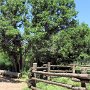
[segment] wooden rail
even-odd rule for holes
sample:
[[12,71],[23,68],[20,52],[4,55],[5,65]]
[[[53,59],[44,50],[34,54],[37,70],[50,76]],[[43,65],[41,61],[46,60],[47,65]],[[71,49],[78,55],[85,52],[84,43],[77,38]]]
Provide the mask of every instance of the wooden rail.
[[73,87],[73,85],[71,85],[60,83],[50,81],[46,80],[44,80],[36,78],[32,78],[32,80],[34,80],[46,83],[59,86],[65,87],[69,89],[76,90],[86,90],[86,88],[78,87]]
[[65,73],[69,72],[70,73],[71,72],[72,74],[72,70],[50,70],[50,72],[54,72]]
[[72,77],[80,79],[84,79],[87,80],[85,79],[90,80],[90,75],[88,74],[79,74],[67,73],[53,73],[49,72],[37,71],[32,71],[32,73],[41,74],[51,76],[57,76],[68,77]]
[[[76,65],[63,66],[57,65],[50,65],[50,62],[48,62],[47,66],[45,63],[44,67],[37,67],[37,63],[33,63],[32,71],[31,74],[32,72],[32,77],[30,77],[30,78],[32,82],[30,85],[31,85],[31,89],[34,90],[38,90],[36,87],[36,81],[38,81],[46,83],[55,85],[64,87],[69,89],[76,90],[87,90],[86,86],[86,82],[87,84],[90,80],[90,74],[86,74],[86,72],[82,74],[77,74],[75,73],[75,69]],[[56,76],[65,77],[73,78],[76,79],[74,78],[79,79],[77,80],[81,82],[81,87],[75,87],[71,85],[60,83],[50,81],[50,77],[52,76]],[[69,67],[73,69],[71,70],[65,70],[67,71],[60,70],[51,70],[51,67]],[[39,74],[47,77],[47,80],[42,79],[38,78],[37,79],[37,74]],[[39,71],[37,70],[42,70],[40,69],[44,69],[47,71]],[[68,72],[72,71],[72,73],[65,73],[66,71]],[[84,70],[85,72],[85,69]]]
[[[69,72],[73,72],[74,73],[75,72],[75,68],[76,66],[72,64],[67,66],[61,65],[51,65],[49,61],[48,64],[45,64],[41,67],[37,67],[37,71],[40,70],[47,70],[49,72],[62,72],[64,73],[67,72],[65,73]],[[51,67],[55,68],[56,67],[61,68],[61,70],[51,70]],[[30,68],[33,69],[33,67]],[[63,67],[64,70],[62,70]],[[65,68],[66,68],[66,69],[65,70]]]

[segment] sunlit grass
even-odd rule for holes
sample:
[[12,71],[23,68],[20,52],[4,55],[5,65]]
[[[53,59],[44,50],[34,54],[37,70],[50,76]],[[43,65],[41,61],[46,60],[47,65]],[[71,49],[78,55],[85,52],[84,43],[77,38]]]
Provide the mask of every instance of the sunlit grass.
[[[70,89],[69,89],[62,87],[54,85],[44,83],[40,82],[38,84],[37,82],[37,87],[41,89],[42,90],[72,90]],[[52,78],[52,81],[59,82],[66,84],[75,86],[76,87],[80,87],[81,83],[80,82],[76,82],[72,81],[72,79],[71,78],[61,77],[60,78],[58,77],[56,78]],[[87,90],[90,90],[90,83],[86,84],[87,86]]]

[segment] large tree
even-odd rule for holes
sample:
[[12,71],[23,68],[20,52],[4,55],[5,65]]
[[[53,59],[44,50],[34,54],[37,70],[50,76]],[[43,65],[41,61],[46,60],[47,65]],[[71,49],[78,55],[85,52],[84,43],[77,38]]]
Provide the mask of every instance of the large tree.
[[28,0],[0,0],[0,45],[2,49],[9,57],[12,62],[14,67],[14,71],[20,72],[22,69],[23,55],[22,40],[20,29],[20,27],[21,29],[23,25],[26,20],[27,12],[26,6],[27,2],[26,1]]
[[32,23],[31,27],[28,28],[31,28],[27,30],[28,32],[28,33],[26,32],[28,37],[30,37],[30,39],[28,38],[29,47],[32,47],[31,51],[32,51],[35,61],[37,61],[37,62],[41,60],[47,61],[45,60],[52,60],[53,62],[53,58],[54,59],[50,53],[50,48],[51,42],[49,41],[51,36],[57,33],[62,30],[65,30],[69,28],[74,27],[77,25],[77,20],[76,22],[75,18],[77,14],[76,10],[75,9],[75,5],[74,0],[30,0],[31,10],[31,15],[32,17],[31,22],[32,20],[31,25]]
[[48,34],[47,38],[51,35],[49,34],[56,33],[61,30],[66,29],[66,28],[76,26],[76,22],[75,18],[77,14],[76,10],[75,9],[75,5],[74,0],[47,0],[49,1],[45,0],[31,0],[32,12],[33,17],[32,22],[32,27],[41,26],[44,28],[45,32],[47,32],[47,36]]

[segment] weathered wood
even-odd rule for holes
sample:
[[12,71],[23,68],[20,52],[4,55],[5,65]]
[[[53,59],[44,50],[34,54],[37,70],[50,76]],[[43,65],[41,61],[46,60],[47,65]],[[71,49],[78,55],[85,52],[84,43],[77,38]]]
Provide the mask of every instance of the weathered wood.
[[[80,82],[80,80],[76,78],[72,78],[72,81]],[[75,69],[76,65],[74,64],[72,64],[73,72],[74,73],[75,73]]]
[[50,76],[57,76],[68,77],[72,77],[80,79],[89,79],[90,81],[90,75],[88,74],[79,74],[67,73],[53,73],[47,72],[37,71],[33,71],[33,73],[42,74]]
[[[50,62],[48,62],[48,72],[50,72]],[[47,79],[50,80],[50,76],[48,76]]]
[[48,72],[50,72],[50,62],[48,62]]
[[[37,70],[37,63],[33,63],[33,65],[32,72]],[[33,87],[36,87],[36,80],[33,80],[31,84],[32,84]],[[34,73],[34,77],[36,78],[36,73]],[[34,89],[32,88],[32,90],[36,90]]]
[[[84,74],[88,73],[87,72],[87,68],[86,67],[82,67],[81,69],[81,73]],[[86,89],[86,82],[83,80],[81,80],[81,87],[85,87]]]
[[44,80],[36,78],[31,78],[34,80],[35,80],[46,83],[55,85],[64,87],[69,89],[76,90],[86,90],[86,88],[78,87],[74,87],[71,85],[60,83],[55,82],[46,80]]
[[47,69],[47,67],[37,67],[37,69]]
[[[89,67],[90,69],[90,65],[82,65],[79,67]],[[78,66],[78,65],[77,64],[77,66]]]
[[72,90],[88,90],[86,88],[80,87],[72,87]]
[[63,73],[72,72],[72,70],[50,70],[50,72],[56,72]]
[[50,65],[50,67],[67,67],[65,68],[69,67],[68,68],[72,67],[72,65],[67,66],[61,65]]
[[86,74],[87,72],[87,68],[86,67],[82,67],[81,70],[81,71],[82,74]]
[[[81,82],[81,80],[76,78],[72,78],[72,81],[79,82]],[[84,79],[85,84],[86,83],[89,83],[90,80],[85,79],[87,80]]]
[[[43,69],[47,69],[47,67],[37,67],[37,70]],[[33,69],[33,67],[30,68]]]
[[73,73],[75,73],[75,69],[76,65],[74,63],[72,67],[73,69]]
[[47,67],[47,64],[43,64],[43,66]]
[[[33,63],[33,70],[31,71],[36,71],[37,69],[37,63]],[[36,73],[34,73],[34,77],[36,77]]]
[[21,74],[16,72],[13,72],[5,70],[0,70],[0,75],[7,76],[15,78],[20,78],[21,76]]
[[79,82],[80,82],[80,79],[74,78],[72,78],[72,81]]
[[[32,68],[33,78],[32,76],[31,80],[33,83],[31,86],[33,87],[32,90],[39,90],[37,89],[36,88],[36,81],[46,82],[44,83],[46,83],[55,85],[65,87],[69,89],[76,90],[86,90],[86,82],[87,84],[90,80],[90,74],[86,74],[86,72],[90,67],[88,66],[81,66],[81,68],[84,68],[80,71],[83,73],[79,74],[76,74],[75,71],[75,67],[79,65],[72,64],[67,66],[61,65],[50,65],[50,62],[47,63],[49,64],[44,64],[43,66],[45,67],[37,67],[37,65],[38,64],[34,63]],[[69,77],[73,79],[74,77],[75,80],[73,81],[77,80],[75,81],[81,82],[81,87],[73,87],[72,85],[68,85],[66,84],[60,83],[49,81],[51,76],[58,76],[65,77]],[[46,80],[38,79],[36,76],[36,74],[42,75],[48,77],[48,80]],[[50,67],[56,67],[60,69],[65,68],[65,70],[50,70]],[[46,70],[44,71],[37,71],[39,70]],[[73,73],[69,73],[70,72],[74,72]],[[64,73],[67,72],[68,72],[68,73]],[[47,73],[46,71],[47,69]],[[52,73],[53,72],[55,73]]]

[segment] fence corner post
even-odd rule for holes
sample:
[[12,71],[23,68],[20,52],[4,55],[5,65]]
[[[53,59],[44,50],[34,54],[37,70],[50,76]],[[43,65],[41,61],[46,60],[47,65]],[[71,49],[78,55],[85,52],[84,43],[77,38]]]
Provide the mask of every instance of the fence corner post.
[[[37,63],[33,63],[33,66],[32,71],[36,71],[37,69]],[[32,86],[35,87],[36,87],[36,80],[32,80]],[[33,73],[33,77],[37,78],[36,77],[36,73]],[[33,88],[32,90],[34,90]]]

